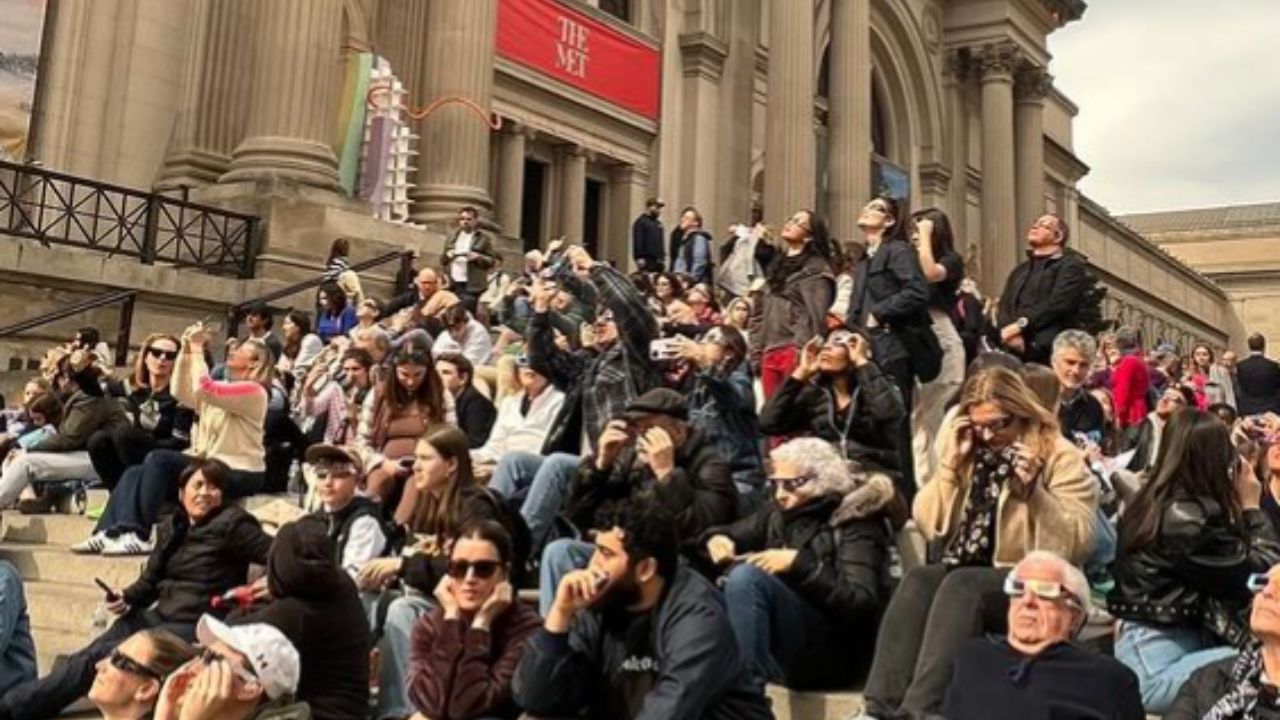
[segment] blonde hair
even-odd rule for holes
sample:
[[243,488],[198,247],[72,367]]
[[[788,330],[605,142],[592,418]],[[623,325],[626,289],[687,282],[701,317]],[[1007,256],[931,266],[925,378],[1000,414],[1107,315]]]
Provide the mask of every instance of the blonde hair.
[[274,355],[270,348],[262,341],[258,339],[250,338],[241,343],[240,348],[249,348],[253,350],[256,367],[244,380],[258,383],[262,385],[269,391],[275,376]]
[[993,366],[980,371],[968,379],[962,388],[959,406],[960,413],[966,413],[975,406],[985,403],[994,403],[1011,416],[1020,427],[1020,440],[1032,449],[1042,458],[1048,458],[1059,439],[1060,427],[1056,416],[1044,406],[1020,374],[1003,367]]

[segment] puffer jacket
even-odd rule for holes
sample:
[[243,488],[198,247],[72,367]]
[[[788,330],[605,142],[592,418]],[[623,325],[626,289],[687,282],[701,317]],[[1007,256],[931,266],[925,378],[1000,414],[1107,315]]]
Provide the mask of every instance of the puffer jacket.
[[[783,548],[798,550],[790,571],[779,575],[783,582],[823,614],[845,641],[826,645],[843,649],[837,657],[810,652],[801,669],[787,680],[820,687],[852,682],[866,673],[871,659],[870,638],[875,638],[881,615],[890,595],[888,564],[891,536],[886,512],[894,499],[894,485],[881,473],[843,497],[827,495],[790,510],[783,510],[772,498],[753,514],[727,526],[710,529],[704,533],[699,544],[702,554],[706,554],[706,541],[718,533],[733,539],[736,554]],[[849,651],[854,648],[865,648],[863,652]]]
[[[1237,658],[1232,656],[1211,663],[1195,671],[1182,686],[1172,706],[1162,716],[1162,720],[1202,720],[1218,701],[1234,690],[1233,671]],[[1273,692],[1262,692],[1257,695],[1257,703],[1251,716],[1240,715],[1230,716],[1242,720],[1247,717],[1257,720],[1280,720],[1280,696]]]
[[246,582],[249,564],[266,564],[272,540],[252,515],[235,505],[223,505],[194,525],[181,509],[164,519],[157,531],[157,542],[139,579],[122,591],[124,599],[132,608],[143,609],[156,602],[156,611],[166,622],[193,623],[209,609],[210,599]]
[[1263,511],[1256,509],[1245,510],[1242,527],[1232,527],[1223,509],[1207,498],[1178,498],[1164,509],[1157,538],[1145,547],[1127,554],[1122,552],[1110,566],[1115,585],[1107,599],[1108,611],[1117,618],[1158,625],[1204,627],[1232,644],[1248,636],[1242,614],[1252,598],[1246,586],[1249,574],[1261,573],[1280,562],[1280,541]]
[[820,376],[808,384],[789,376],[760,411],[760,430],[768,435],[810,434],[835,444],[847,460],[855,460],[867,468],[898,472],[899,466],[896,430],[906,413],[900,394],[892,382],[875,363],[871,362],[856,370],[852,403],[843,415],[835,408],[835,397],[826,380]]

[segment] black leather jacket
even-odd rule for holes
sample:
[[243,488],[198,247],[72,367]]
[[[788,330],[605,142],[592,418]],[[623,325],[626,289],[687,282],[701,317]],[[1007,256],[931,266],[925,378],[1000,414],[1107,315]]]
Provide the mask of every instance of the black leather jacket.
[[1242,528],[1232,528],[1224,512],[1214,501],[1199,497],[1174,500],[1164,511],[1158,536],[1146,547],[1127,555],[1122,553],[1110,567],[1116,584],[1107,599],[1108,611],[1117,618],[1165,626],[1201,626],[1233,644],[1249,635],[1241,613],[1252,599],[1245,583],[1251,573],[1264,572],[1280,561],[1280,541],[1261,509],[1245,510]]

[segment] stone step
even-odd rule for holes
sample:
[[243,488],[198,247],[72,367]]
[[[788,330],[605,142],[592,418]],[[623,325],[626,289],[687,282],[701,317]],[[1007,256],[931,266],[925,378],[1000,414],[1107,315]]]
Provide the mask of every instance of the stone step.
[[103,601],[105,594],[95,585],[73,584],[58,582],[34,580],[25,582],[25,592],[32,628],[74,632],[78,631],[87,632],[94,614]]
[[88,588],[95,587],[93,581],[96,576],[115,588],[123,588],[137,579],[146,561],[146,557],[108,557],[93,555],[80,556],[70,553],[65,546],[2,542],[0,546],[0,557],[8,560],[14,564],[25,581],[41,580],[57,582]]
[[769,684],[766,689],[776,720],[844,720],[855,717],[863,710],[863,696],[861,692],[850,691],[828,692],[805,692],[792,690],[779,685]]
[[89,630],[86,618],[86,625],[82,630],[75,632],[46,629],[32,630],[35,641],[39,676],[43,676],[51,670],[56,660],[59,656],[71,654],[87,646],[94,635]]
[[45,544],[68,546],[87,538],[92,532],[95,522],[84,515],[55,514],[25,516],[14,512],[5,516],[3,541],[14,543]]

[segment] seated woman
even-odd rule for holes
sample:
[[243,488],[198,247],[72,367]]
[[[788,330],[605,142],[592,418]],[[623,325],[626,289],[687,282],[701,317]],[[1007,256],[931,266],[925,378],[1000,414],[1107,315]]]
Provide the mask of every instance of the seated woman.
[[1041,405],[1019,374],[1003,367],[990,367],[970,377],[963,386],[957,415],[943,426],[938,469],[914,499],[913,518],[927,540],[945,542],[941,563],[914,568],[906,574],[889,604],[877,638],[874,659],[866,687],[867,713],[881,719],[939,712],[951,674],[952,659],[966,640],[988,629],[1001,630],[1008,603],[1002,589],[1007,571],[1032,550],[1050,550],[1079,566],[1091,551],[1098,496],[1097,482],[1087,473],[1082,452],[1061,435],[1056,417]]
[[131,423],[112,430],[101,430],[89,438],[88,451],[98,478],[108,490],[114,488],[129,467],[141,464],[151,450],[159,448],[181,450],[187,447],[194,418],[192,410],[180,406],[170,387],[174,368],[180,349],[179,339],[167,333],[157,333],[146,337],[136,358],[132,375],[110,389],[121,396]]
[[357,323],[356,309],[348,300],[346,293],[335,283],[323,283],[319,289],[318,304],[320,309],[316,324],[316,333],[323,344],[336,337],[345,336]]
[[85,648],[67,657],[45,678],[13,687],[0,700],[0,717],[35,720],[54,717],[92,687],[96,664],[111,656],[124,639],[143,629],[164,629],[188,641],[194,637],[196,620],[209,608],[211,599],[246,583],[249,564],[265,564],[272,541],[255,518],[236,505],[224,503],[224,490],[230,483],[234,472],[220,460],[196,460],[182,470],[177,482],[181,505],[159,527],[157,545],[138,580],[123,590],[112,590],[106,599],[106,608],[119,618]]
[[[430,605],[429,599],[446,572],[450,553],[462,526],[474,521],[487,520],[502,522],[515,537],[520,537],[510,525],[511,519],[499,499],[473,478],[467,436],[452,425],[439,424],[429,429],[416,444],[412,480],[422,499],[408,529],[414,541],[400,557],[370,560],[359,573],[358,584],[365,592],[380,592],[398,580],[418,592],[395,599],[388,605],[381,643],[381,660],[378,718],[405,717],[411,714],[405,686],[405,672],[409,665],[412,627]],[[527,555],[527,542],[519,543],[513,557],[513,569],[522,568]]]
[[[218,459],[231,468],[223,491],[229,500],[259,492],[264,480],[264,425],[272,376],[272,353],[260,340],[245,340],[226,359],[227,382],[210,378],[204,351],[211,335],[200,323],[187,327],[182,336],[182,350],[175,364],[171,390],[181,404],[195,411],[200,418],[192,430],[191,456]],[[176,479],[190,460],[179,450],[157,449],[150,452],[143,463],[128,469],[111,495],[91,537],[70,547],[74,553],[133,555],[150,553],[152,546],[147,540],[165,502],[175,500]]]
[[772,452],[773,498],[751,516],[704,534],[706,551],[714,564],[729,568],[724,589],[729,618],[753,679],[762,693],[767,682],[777,680],[792,688],[838,688],[860,681],[870,665],[873,642],[882,609],[888,597],[888,547],[891,542],[884,511],[894,501],[894,485],[888,475],[855,473],[830,443],[813,437],[789,441]]
[[504,718],[514,720],[521,713],[512,701],[511,680],[523,654],[526,640],[541,626],[541,619],[530,605],[519,602],[509,578],[513,553],[511,536],[501,524],[491,521],[479,521],[461,528],[449,558],[446,575],[440,580],[433,595],[438,605],[418,621],[412,632],[412,656],[407,679],[409,698],[422,717],[461,720]]
[[164,630],[141,630],[125,640],[105,659],[97,663],[95,676],[87,698],[102,714],[103,720],[144,720],[152,717],[165,679],[180,667],[196,657],[196,650],[190,643]]
[[324,347],[324,342],[312,332],[311,322],[307,314],[299,311],[291,311],[286,314],[283,324],[283,350],[280,357],[276,358],[275,371],[284,382],[287,391],[291,392],[296,382],[301,382]]
[[1182,686],[1171,706],[1163,715],[1163,720],[1277,720],[1280,716],[1280,696],[1270,678],[1280,678],[1280,568],[1272,567],[1267,573],[1250,576],[1247,585],[1253,596],[1249,620],[1252,643],[1238,656],[1222,658],[1196,670]]
[[1119,551],[1110,569],[1116,584],[1107,597],[1108,611],[1119,620],[1114,655],[1137,674],[1145,709],[1158,715],[1168,708],[1182,684],[1196,668],[1234,654],[1247,636],[1243,616],[1251,597],[1244,584],[1250,573],[1263,572],[1280,561],[1280,540],[1260,507],[1261,489],[1252,469],[1237,453],[1227,428],[1212,414],[1187,408],[1173,414],[1164,430],[1152,475],[1126,508],[1119,522]]
[[369,494],[383,503],[384,513],[400,524],[408,524],[419,501],[415,483],[409,483],[414,448],[429,427],[448,421],[443,383],[434,368],[432,353],[427,346],[414,342],[399,347],[392,359],[393,368],[367,398],[362,409],[356,446],[367,470],[366,482]]

